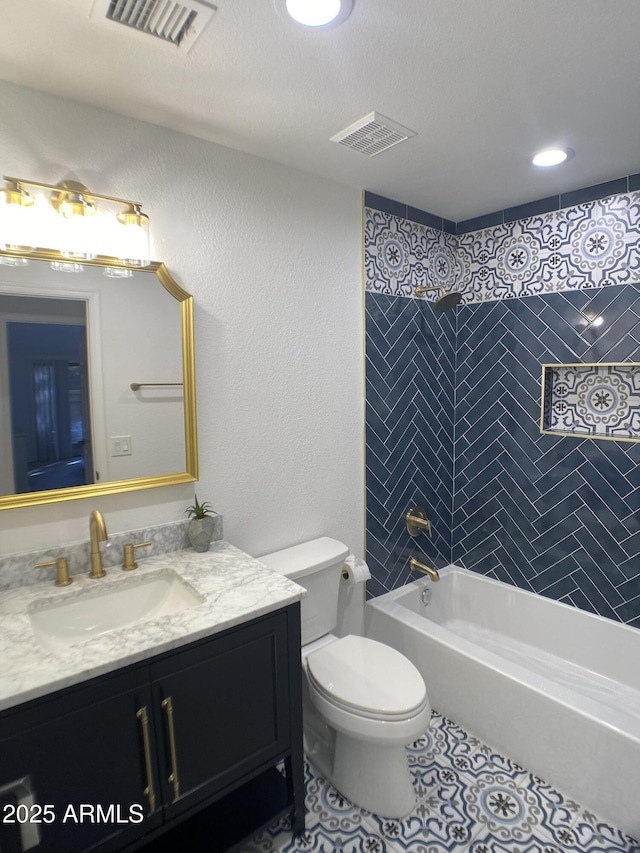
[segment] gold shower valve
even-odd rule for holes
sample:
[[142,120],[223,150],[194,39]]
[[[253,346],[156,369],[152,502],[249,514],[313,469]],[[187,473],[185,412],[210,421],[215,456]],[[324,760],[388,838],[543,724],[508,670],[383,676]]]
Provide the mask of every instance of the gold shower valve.
[[416,506],[408,511],[405,517],[407,532],[413,537],[417,537],[421,533],[426,531],[432,538],[432,522],[427,517],[426,510],[422,507]]

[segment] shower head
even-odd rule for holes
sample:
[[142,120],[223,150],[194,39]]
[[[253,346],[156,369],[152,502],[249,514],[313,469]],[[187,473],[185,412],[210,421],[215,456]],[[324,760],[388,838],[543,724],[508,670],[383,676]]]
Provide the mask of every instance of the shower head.
[[439,312],[443,312],[454,308],[462,302],[462,293],[455,291],[446,292],[442,286],[425,286],[419,285],[414,288],[414,294],[418,297],[422,297],[428,292],[433,291],[437,291],[441,294],[433,303],[433,309]]
[[461,303],[462,299],[462,294],[459,292],[453,291],[444,294],[437,298],[433,306],[435,311],[442,312],[452,309]]

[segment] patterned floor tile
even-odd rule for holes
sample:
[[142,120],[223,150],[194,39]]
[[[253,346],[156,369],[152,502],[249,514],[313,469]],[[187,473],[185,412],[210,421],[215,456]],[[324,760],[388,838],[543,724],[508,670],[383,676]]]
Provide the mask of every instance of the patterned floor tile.
[[467,812],[497,840],[507,844],[525,842],[535,834],[536,829],[542,829],[544,813],[535,794],[521,785],[519,780],[501,770],[490,771],[484,770],[473,778],[472,784],[468,788]]
[[470,836],[469,827],[462,822],[449,822],[432,813],[424,805],[418,805],[417,809],[403,821],[379,818],[375,816],[368,820],[387,843],[394,845],[392,849],[414,853],[465,853],[469,850]]
[[436,712],[433,712],[428,730],[422,737],[408,748],[409,764],[411,768],[418,766],[429,767],[435,760],[442,765],[460,771],[468,770],[471,766],[470,757],[478,747],[479,742],[454,723]]
[[588,811],[582,810],[570,832],[570,836],[565,841],[564,850],[580,853],[640,853],[640,843],[614,828],[610,826]]
[[459,769],[475,775],[486,770],[494,771],[499,770],[503,773],[515,779],[521,779],[526,772],[522,767],[510,759],[497,753],[493,748],[483,743],[475,737],[467,736],[467,743],[470,750],[468,757],[468,766],[458,765]]
[[312,765],[306,765],[312,776],[306,787],[306,797],[307,819],[308,823],[318,823],[332,831],[339,832],[352,832],[362,825],[364,815],[369,813],[354,805],[341,794],[322,777],[314,775]]
[[408,748],[409,765],[416,793],[416,808],[403,820],[386,819],[354,806],[305,763],[307,832],[292,839],[287,820],[278,821],[242,847],[242,853],[443,853],[640,853],[640,845],[557,791],[550,785],[494,751],[441,715],[434,713],[429,731]]
[[556,844],[564,844],[563,840],[575,822],[581,810],[580,805],[570,798],[566,797],[549,784],[532,774],[525,773],[525,781],[521,783],[522,787],[531,793],[542,813],[541,824],[551,836]]
[[471,839],[478,828],[475,820],[469,815],[466,807],[469,782],[462,774],[446,764],[434,762],[428,767],[413,765],[411,769],[417,799],[416,806],[409,816],[401,820],[391,820],[372,815],[366,820],[385,838],[400,845],[401,850],[424,849],[416,846],[429,842],[429,850],[466,851]]
[[257,836],[241,848],[243,853],[363,853],[397,853],[398,849],[379,836],[372,827],[361,825],[353,833],[339,830],[333,831],[319,823],[308,821],[307,829],[303,835],[292,838],[287,821],[282,821]]
[[531,838],[524,842],[517,842],[511,841],[507,843],[498,840],[489,833],[475,839],[469,848],[469,853],[562,853],[562,849],[559,847],[550,839],[537,836]]

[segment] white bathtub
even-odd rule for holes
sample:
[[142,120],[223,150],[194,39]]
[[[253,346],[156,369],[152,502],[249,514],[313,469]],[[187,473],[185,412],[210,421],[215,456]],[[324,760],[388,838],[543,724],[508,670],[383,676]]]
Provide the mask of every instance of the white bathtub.
[[[365,634],[403,652],[422,672],[432,706],[496,749],[633,837],[640,838],[640,631],[451,565],[440,572],[441,582],[417,581],[366,603]],[[431,589],[431,602],[424,606],[420,597],[425,588]]]

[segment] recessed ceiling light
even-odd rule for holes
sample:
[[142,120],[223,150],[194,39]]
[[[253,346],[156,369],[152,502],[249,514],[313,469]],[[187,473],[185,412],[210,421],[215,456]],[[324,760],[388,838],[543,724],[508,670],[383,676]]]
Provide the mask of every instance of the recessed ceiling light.
[[571,158],[574,153],[571,148],[550,148],[537,152],[532,158],[533,165],[541,167],[547,167],[557,165]]
[[345,20],[353,9],[353,0],[276,0],[276,6],[279,11],[285,11],[293,20],[302,25],[317,28],[334,26]]

